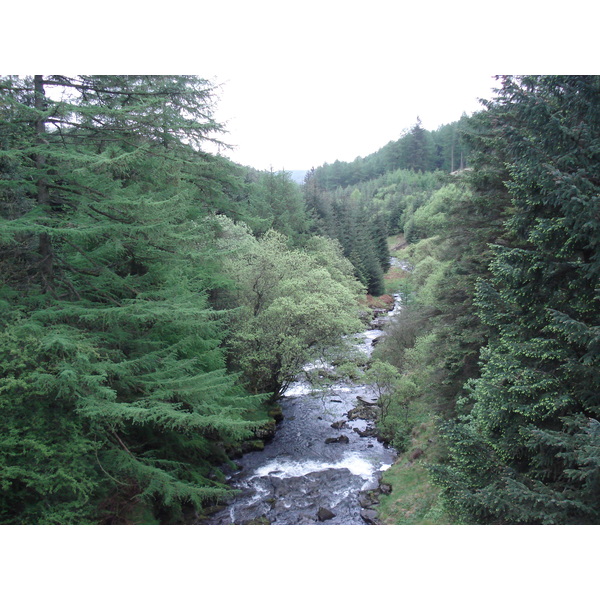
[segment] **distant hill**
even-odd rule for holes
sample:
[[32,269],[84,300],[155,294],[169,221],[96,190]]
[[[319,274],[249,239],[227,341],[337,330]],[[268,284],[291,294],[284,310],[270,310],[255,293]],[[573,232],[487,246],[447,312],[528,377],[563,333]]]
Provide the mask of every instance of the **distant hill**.
[[380,176],[400,169],[418,172],[432,172],[438,170],[450,173],[468,167],[470,147],[467,133],[469,129],[469,118],[465,113],[459,121],[440,126],[436,131],[424,130],[418,118],[416,124],[396,141],[391,141],[375,152],[363,158],[358,156],[353,162],[342,162],[338,160],[331,164],[325,164],[315,169],[315,180],[318,186],[326,190],[333,190],[339,187],[343,188],[375,179]]

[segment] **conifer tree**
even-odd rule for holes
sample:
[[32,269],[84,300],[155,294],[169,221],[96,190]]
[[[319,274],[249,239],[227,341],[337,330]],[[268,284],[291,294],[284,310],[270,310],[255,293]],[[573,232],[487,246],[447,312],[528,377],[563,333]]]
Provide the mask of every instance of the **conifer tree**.
[[373,227],[366,213],[354,198],[345,198],[333,203],[335,231],[335,236],[342,246],[345,257],[349,259],[355,268],[356,277],[366,286],[369,293],[376,296],[384,294],[383,270],[380,260],[380,253],[381,249],[377,244],[377,239],[374,235]]
[[1,521],[7,523],[68,523],[97,522],[110,513],[112,522],[180,518],[180,510],[228,494],[213,464],[225,459],[224,446],[249,435],[253,427],[247,412],[257,403],[239,389],[234,378],[227,374],[220,346],[223,329],[207,300],[214,279],[214,257],[205,250],[211,232],[202,223],[222,194],[217,172],[221,165],[202,149],[222,128],[212,118],[212,89],[208,81],[186,76],[37,76],[33,78],[5,78],[0,81],[0,212],[1,321],[0,368],[3,419],[0,434]]
[[[250,200],[253,207],[254,233],[261,235],[270,229],[278,231],[288,237],[295,243],[299,243],[308,230],[308,217],[303,197],[299,185],[292,180],[290,172],[282,171],[276,172],[272,170],[259,174],[256,183],[251,187]],[[256,216],[260,217],[260,222],[256,221]]]
[[320,235],[326,235],[330,237],[335,237],[335,226],[332,207],[328,194],[319,186],[316,175],[316,170],[313,168],[306,174],[302,188],[303,197],[310,226],[311,231]]
[[386,272],[390,266],[390,253],[387,241],[387,228],[381,213],[377,213],[371,220],[371,227],[372,233],[371,237],[378,260],[383,272]]
[[496,245],[489,281],[480,282],[477,300],[482,321],[491,328],[490,341],[483,352],[482,375],[471,382],[469,398],[472,408],[460,423],[446,425],[450,462],[436,469],[436,477],[455,511],[468,522],[571,524],[600,523],[600,462],[599,445],[600,393],[598,329],[600,325],[600,223],[597,217],[600,192],[600,78],[596,76],[505,77],[496,99],[488,104],[489,128],[487,136],[496,139],[495,147],[487,144],[487,172],[491,182],[508,166],[506,183],[512,203],[512,217],[508,220],[502,242]]

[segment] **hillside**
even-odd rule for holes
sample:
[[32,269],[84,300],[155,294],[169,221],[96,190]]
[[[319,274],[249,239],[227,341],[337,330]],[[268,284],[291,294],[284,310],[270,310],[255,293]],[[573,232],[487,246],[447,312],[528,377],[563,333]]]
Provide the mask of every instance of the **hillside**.
[[[265,477],[256,523],[271,522],[266,515],[296,499],[296,523],[343,523],[341,513],[353,524],[599,524],[600,492],[600,220],[600,78],[596,76],[529,76],[500,78],[497,96],[480,112],[429,132],[418,121],[406,134],[367,157],[302,171],[257,171],[207,151],[225,130],[213,117],[214,85],[196,76],[101,75],[0,77],[0,388],[3,416],[0,426],[0,524],[196,524],[244,492],[243,477]],[[323,435],[322,445],[293,434],[294,461],[276,436],[293,420],[307,418],[302,401],[288,414],[290,396],[310,395],[311,425]],[[379,482],[360,448],[396,460]],[[255,473],[238,468],[239,457],[260,449],[268,459]],[[348,487],[319,497],[320,479],[350,482]],[[401,309],[388,314],[393,294],[400,299]],[[311,501],[301,492],[310,480]]]

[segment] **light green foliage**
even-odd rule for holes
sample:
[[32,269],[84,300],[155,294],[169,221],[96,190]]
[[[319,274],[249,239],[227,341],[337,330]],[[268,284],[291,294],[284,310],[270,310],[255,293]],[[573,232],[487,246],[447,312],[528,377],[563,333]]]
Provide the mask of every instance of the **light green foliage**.
[[402,258],[408,261],[413,267],[425,259],[432,257],[439,261],[441,256],[440,239],[437,235],[433,237],[424,239],[412,244],[401,253]]
[[373,385],[377,393],[378,400],[378,404],[381,410],[381,420],[384,424],[388,414],[393,395],[400,383],[400,376],[398,371],[393,365],[379,360],[374,360],[365,373],[364,381],[369,385]]
[[456,184],[448,184],[433,193],[429,199],[415,210],[411,217],[411,230],[410,241],[414,242],[419,239],[444,234],[448,228],[448,214],[454,209],[456,205],[462,202],[469,202],[469,198],[470,192],[463,188],[458,187]]
[[304,363],[322,353],[327,347],[339,343],[342,336],[361,330],[361,324],[358,318],[358,296],[364,291],[352,275],[352,265],[343,257],[336,242],[323,238],[311,239],[305,249],[289,249],[286,237],[272,230],[257,240],[244,227],[220,217],[222,230],[220,245],[229,252],[223,263],[224,270],[235,281],[235,286],[229,293],[230,303],[239,309],[234,312],[230,324],[232,333],[228,343],[232,363],[242,370],[251,389],[257,392],[281,393],[298,373]]
[[451,267],[451,263],[437,260],[430,256],[417,263],[414,269],[411,283],[419,289],[416,299],[416,303],[426,306],[435,306],[437,300],[444,283],[447,270]]
[[[412,226],[414,235],[408,247],[398,253],[399,257],[414,266],[410,276],[402,280],[402,296],[403,308],[375,349],[374,358],[388,362],[402,373],[386,421],[385,435],[404,453],[397,469],[399,482],[416,480],[418,484],[411,497],[416,506],[407,506],[401,490],[394,490],[383,511],[388,519],[395,518],[401,523],[412,522],[410,515],[419,514],[420,495],[427,506],[441,508],[437,499],[437,487],[427,480],[427,469],[445,461],[445,448],[440,444],[437,423],[454,415],[466,380],[478,374],[479,349],[485,340],[485,329],[476,316],[473,301],[476,276],[486,273],[485,256],[487,244],[498,235],[498,213],[502,208],[502,203],[486,205],[458,180],[412,199],[403,213],[404,222]],[[420,239],[415,226],[415,220],[430,237]],[[396,481],[396,473],[391,473],[389,481]],[[401,512],[394,503],[406,506]],[[413,453],[421,457],[413,463]]]
[[356,275],[367,288],[370,294],[376,296],[385,292],[384,274],[390,267],[389,257],[390,251],[387,245],[387,237],[390,233],[399,231],[415,210],[429,198],[432,192],[442,186],[445,177],[444,173],[416,173],[412,171],[396,170],[374,180],[359,184],[354,187],[338,188],[333,192],[321,188],[318,171],[310,172],[304,186],[304,195],[313,219],[313,230],[338,240],[342,246],[344,254],[354,265]]
[[[405,450],[409,443],[411,431],[418,421],[429,414],[423,414],[423,406],[419,406],[417,413],[413,408],[415,401],[430,398],[435,394],[433,383],[433,372],[437,366],[434,362],[436,355],[434,348],[439,341],[433,332],[416,338],[411,348],[404,348],[398,367],[381,358],[389,356],[389,348],[377,350],[373,361],[365,375],[365,381],[375,386],[379,399],[379,404],[382,410],[378,425],[383,435],[390,440],[399,451]],[[430,410],[434,408],[432,403]]]
[[[421,405],[416,413],[414,405],[417,400],[423,398],[430,399],[432,396],[433,370],[438,365],[432,364],[432,357],[436,357],[434,350],[435,346],[438,341],[435,334],[427,334],[417,338],[413,347],[406,350],[403,357],[402,378],[396,387],[393,401],[389,409],[388,427],[393,423],[397,424],[394,428],[394,441],[400,450],[405,449],[409,440],[409,436],[412,429],[423,417]],[[433,404],[430,410],[433,412]]]
[[389,233],[396,233],[405,230],[408,222],[415,211],[428,202],[434,192],[443,186],[446,182],[447,176],[441,171],[418,173],[401,169],[387,173],[373,182],[363,184],[358,188],[364,190],[364,195],[372,198],[370,210],[381,216],[385,222]]

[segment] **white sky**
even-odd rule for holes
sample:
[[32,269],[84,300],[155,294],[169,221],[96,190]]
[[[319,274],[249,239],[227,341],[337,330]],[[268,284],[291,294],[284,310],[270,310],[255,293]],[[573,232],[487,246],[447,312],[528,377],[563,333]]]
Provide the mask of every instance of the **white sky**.
[[[226,123],[229,134],[224,140],[236,147],[227,155],[237,162],[261,169],[305,169],[338,159],[348,161],[374,152],[391,140],[395,140],[420,117],[424,127],[433,129],[480,108],[476,98],[491,95],[494,72],[486,67],[474,67],[465,55],[464,44],[451,41],[448,48],[438,30],[452,12],[444,3],[421,1],[417,7],[407,6],[407,2],[375,1],[364,3],[322,1],[318,2],[288,3],[274,2],[223,3],[236,5],[236,10],[228,11],[231,29],[229,44],[221,44],[212,75],[223,84],[217,118]],[[462,35],[450,26],[451,38]]]
[[173,0],[169,4],[103,1],[103,10],[86,19],[80,13],[82,4],[73,0],[56,0],[55,10],[62,9],[61,25],[71,17],[72,24],[58,36],[44,17],[32,22],[27,7],[8,8],[13,22],[28,26],[5,28],[0,46],[4,60],[3,73],[16,72],[177,73],[196,74],[221,84],[216,116],[230,131],[222,140],[237,147],[226,154],[239,163],[261,169],[305,169],[338,159],[346,161],[372,153],[410,128],[419,116],[425,128],[434,129],[481,108],[476,98],[490,97],[494,73],[565,73],[598,71],[595,16],[589,11],[590,1],[571,0],[567,12],[561,2],[513,0],[487,6],[471,0],[412,0],[371,0],[364,2],[333,0],[306,0],[299,2],[276,0],[215,0],[211,3]]
[[217,118],[226,124],[229,134],[222,139],[236,146],[233,150],[223,153],[237,162],[261,169],[306,169],[337,160],[351,161],[358,156],[365,156],[379,149],[391,140],[395,140],[420,117],[424,128],[434,129],[443,124],[458,120],[463,112],[471,113],[482,108],[477,97],[490,97],[494,80],[488,75],[437,75],[429,79],[409,74],[386,74],[374,72],[333,74],[325,69],[315,70],[309,77],[291,68],[274,77],[265,73],[259,76],[234,71],[222,87]]

